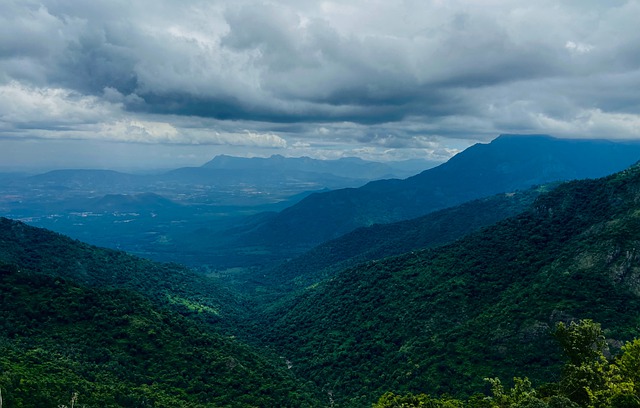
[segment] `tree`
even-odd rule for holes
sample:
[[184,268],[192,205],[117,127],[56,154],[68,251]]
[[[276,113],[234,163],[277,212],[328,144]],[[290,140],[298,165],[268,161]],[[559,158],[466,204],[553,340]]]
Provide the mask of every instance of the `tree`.
[[[560,382],[560,393],[581,406],[596,407],[640,407],[640,404],[634,405],[634,377],[638,375],[635,371],[639,367],[640,357],[635,351],[633,344],[627,347],[628,356],[621,357],[619,365],[610,363],[603,353],[607,347],[604,335],[600,325],[590,320],[582,320],[577,323],[573,322],[568,326],[558,322],[554,335],[559,342],[569,360],[563,371],[563,376]],[[640,354],[640,342],[637,350]],[[621,370],[620,366],[626,367]]]
[[636,339],[626,343],[622,348],[622,355],[618,358],[616,362],[621,371],[621,374],[627,379],[633,382],[636,386],[635,392],[640,394],[640,339]]
[[373,406],[373,408],[462,408],[465,404],[461,401],[456,399],[444,397],[440,398],[433,398],[425,394],[412,395],[414,394],[401,395],[397,395],[391,392],[386,392]]
[[491,386],[491,396],[477,394],[464,401],[446,397],[434,398],[424,394],[397,395],[389,392],[383,395],[373,408],[565,408],[640,408],[640,338],[627,343],[622,348],[622,354],[612,361],[608,360],[605,355],[607,344],[600,325],[590,320],[582,320],[568,324],[558,323],[553,334],[558,341],[568,360],[564,368],[560,382],[556,384],[548,384],[536,390],[527,378],[513,378],[513,388],[504,387],[499,378],[484,378]]
[[568,326],[561,322],[557,324],[553,334],[562,348],[564,353],[569,358],[569,364],[579,366],[585,363],[601,360],[604,356],[603,352],[606,348],[606,340],[600,325],[588,319],[584,319],[577,323],[572,321]]

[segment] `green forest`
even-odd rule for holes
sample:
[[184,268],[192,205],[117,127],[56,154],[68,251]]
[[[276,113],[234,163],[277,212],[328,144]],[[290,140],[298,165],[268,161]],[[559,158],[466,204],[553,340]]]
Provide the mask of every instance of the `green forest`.
[[[575,181],[529,193],[504,207],[508,212],[530,198],[532,202],[514,216],[500,216],[502,208],[476,219],[498,218],[497,222],[460,235],[459,239],[353,265],[345,269],[318,261],[293,279],[295,290],[280,291],[292,282],[290,272],[271,276],[275,293],[263,293],[270,288],[253,281],[241,292],[231,290],[216,279],[175,264],[160,264],[118,251],[94,247],[55,233],[0,218],[0,387],[3,407],[324,407],[640,407],[640,283],[640,165],[602,179]],[[421,222],[407,224],[406,243],[378,233],[360,248],[348,248],[334,259],[339,263],[370,250],[401,247],[416,241]],[[440,225],[448,218],[471,219],[483,202],[430,217],[429,225]]]
[[146,298],[130,290],[91,288],[63,278],[27,272],[6,264],[0,266],[1,281],[0,286],[0,385],[3,395],[3,408],[20,407],[57,407],[75,398],[76,406],[99,407],[251,407],[262,406],[303,407],[317,406],[317,402],[305,388],[298,383],[284,365],[229,336],[218,334],[208,326],[165,308],[157,308]]
[[464,397],[484,390],[486,377],[513,378],[527,376],[535,385],[554,380],[562,364],[561,352],[549,334],[556,323],[590,319],[606,324],[608,338],[615,342],[628,341],[640,335],[639,268],[637,243],[640,238],[640,216],[636,202],[640,188],[640,167],[635,168],[603,179],[570,182],[542,195],[523,213],[466,236],[451,244],[367,263],[338,273],[320,284],[308,287],[303,294],[286,298],[263,314],[265,323],[255,334],[266,344],[274,345],[291,360],[295,373],[330,391],[342,406],[355,407],[368,406],[376,394],[409,392]]
[[372,408],[408,408],[412,407],[447,408],[504,408],[511,407],[546,408],[610,407],[623,408],[640,407],[640,338],[623,344],[619,355],[607,358],[606,354],[609,350],[604,333],[600,325],[590,320],[582,320],[571,324],[558,323],[553,333],[564,354],[565,362],[557,382],[550,382],[534,387],[528,378],[514,377],[511,386],[505,386],[498,377],[483,378],[490,388],[489,394],[475,394],[465,399],[457,399],[450,396],[431,397],[425,394],[414,394],[398,395],[391,392],[385,393]]

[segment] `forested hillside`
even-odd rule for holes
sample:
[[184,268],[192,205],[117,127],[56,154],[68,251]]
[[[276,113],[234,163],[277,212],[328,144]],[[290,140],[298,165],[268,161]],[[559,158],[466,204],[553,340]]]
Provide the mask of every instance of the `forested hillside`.
[[378,224],[368,227],[363,227],[334,240],[322,244],[300,256],[276,267],[265,276],[264,282],[268,285],[280,286],[282,290],[289,291],[293,289],[312,285],[345,269],[367,261],[398,255],[416,250],[445,244],[483,227],[488,226],[508,217],[518,214],[530,206],[537,196],[554,186],[542,186],[527,190],[505,193],[469,202],[450,208],[434,212],[422,217],[390,224]]
[[148,297],[158,305],[167,306],[184,313],[200,312],[200,317],[219,327],[235,327],[238,323],[239,316],[246,312],[242,301],[214,281],[177,264],[163,264],[130,255],[124,252],[92,246],[45,229],[30,227],[23,223],[0,217],[0,261],[18,266],[23,269],[73,280],[81,284],[97,287],[107,287],[122,288],[138,292]]
[[387,391],[372,408],[500,408],[504,407],[523,408],[570,408],[591,407],[614,408],[640,408],[640,339],[635,339],[622,345],[620,353],[612,357],[606,339],[605,332],[598,323],[585,319],[567,324],[559,322],[553,330],[552,334],[563,352],[565,364],[554,381],[535,387],[527,377],[514,377],[512,384],[506,384],[497,377],[483,378],[491,392],[474,394],[468,398],[456,399],[449,395],[434,397],[423,393],[399,395]]
[[611,344],[637,336],[640,319],[640,260],[638,244],[640,240],[640,165],[603,179],[570,182],[540,196],[526,212],[438,249],[420,251],[367,264],[347,270],[319,285],[307,289],[304,295],[286,302],[264,317],[264,341],[290,359],[296,374],[313,380],[319,387],[332,391],[342,406],[365,407],[386,391],[465,395],[483,390],[483,377],[496,376],[503,378],[526,375],[536,384],[554,379],[560,365],[560,352],[548,334],[556,322],[587,318],[604,322]]
[[0,408],[640,408],[640,0],[394,0],[0,0]]
[[[555,328],[586,318],[602,323],[610,354],[620,353],[622,343],[640,335],[640,164],[627,170],[598,180],[583,180],[475,201],[407,222],[363,229],[320,247],[263,279],[271,281],[259,296],[248,298],[221,285],[221,281],[173,264],[159,264],[118,251],[99,248],[5,218],[0,218],[0,317],[0,385],[4,407],[79,405],[95,406],[286,407],[343,407],[446,406],[498,401],[497,387],[490,391],[484,378],[503,378],[509,390],[545,391],[544,383],[564,381],[562,351],[551,335]],[[608,389],[601,406],[610,406],[617,395],[633,402],[637,396],[633,391]],[[574,398],[557,392],[537,400],[550,406],[551,396]],[[494,393],[491,401],[472,397],[476,392]],[[502,406],[518,406],[512,391]],[[586,396],[576,403],[589,407],[596,397]],[[613,363],[602,361],[605,370],[623,370]],[[526,376],[529,382],[509,379]]]
[[313,390],[294,377],[283,360],[267,351],[250,346],[235,337],[242,329],[247,312],[244,302],[214,281],[178,265],[160,264],[117,251],[94,247],[55,233],[2,218],[0,222],[0,317],[0,381],[5,407],[56,407],[69,402],[72,395],[78,394],[78,406],[120,406],[191,407],[318,406]]
[[30,272],[21,267],[1,263],[0,268],[0,373],[1,406],[9,408],[27,407],[50,408],[62,406],[101,407],[315,407],[320,405],[305,386],[297,381],[279,359],[267,357],[231,337],[214,332],[211,328],[165,308],[159,308],[143,296],[130,290],[87,287],[64,278]]

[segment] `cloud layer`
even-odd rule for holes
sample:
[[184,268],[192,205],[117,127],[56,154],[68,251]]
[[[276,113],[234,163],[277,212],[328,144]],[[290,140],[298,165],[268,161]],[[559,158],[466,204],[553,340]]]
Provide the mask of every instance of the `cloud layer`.
[[640,1],[609,1],[434,0],[266,1],[150,1],[11,0],[0,3],[0,139],[91,139],[141,143],[223,145],[278,149],[315,155],[369,154],[399,157],[427,156],[444,158],[474,140],[488,140],[501,132],[547,133],[569,137],[640,138],[640,32],[637,28]]

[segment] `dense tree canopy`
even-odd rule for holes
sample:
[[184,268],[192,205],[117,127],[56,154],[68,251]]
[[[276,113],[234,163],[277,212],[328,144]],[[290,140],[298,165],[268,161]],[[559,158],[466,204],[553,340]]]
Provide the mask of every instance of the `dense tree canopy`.
[[397,395],[390,392],[383,395],[372,407],[377,408],[580,408],[640,408],[640,340],[636,339],[625,344],[622,349],[622,354],[614,358],[607,359],[604,354],[607,347],[604,334],[600,325],[590,320],[581,320],[567,325],[561,322],[555,327],[554,336],[558,341],[567,360],[559,382],[545,384],[535,389],[528,378],[514,378],[511,388],[505,388],[499,378],[484,378],[491,386],[490,395],[475,395],[467,399],[456,399],[445,396],[435,398],[425,394],[415,394]]
[[166,308],[159,308],[142,295],[126,289],[91,288],[68,279],[23,271],[18,267],[0,263],[0,387],[3,399],[2,408],[47,408],[67,404],[73,396],[77,401],[76,407],[239,407],[311,407],[319,405],[305,385],[297,382],[283,362],[228,336],[218,334],[207,325]]

